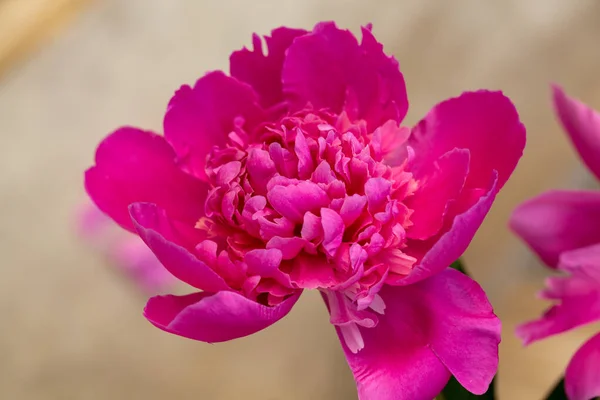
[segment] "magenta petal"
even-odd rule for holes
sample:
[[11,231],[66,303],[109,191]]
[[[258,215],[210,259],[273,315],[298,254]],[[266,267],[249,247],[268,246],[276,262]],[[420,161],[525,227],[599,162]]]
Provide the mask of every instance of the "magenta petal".
[[368,206],[370,212],[381,211],[387,202],[388,197],[390,193],[392,184],[391,181],[381,177],[374,177],[376,178],[371,178],[365,183],[364,188],[365,194],[367,198]]
[[267,55],[263,53],[261,38],[257,35],[253,35],[253,47],[252,51],[245,48],[231,54],[230,59],[230,72],[232,76],[251,85],[259,96],[263,107],[267,108],[283,101],[281,76],[285,53],[288,48],[296,37],[306,34],[306,30],[281,27],[272,31],[270,36],[266,36],[265,40],[267,47]]
[[557,304],[550,308],[540,319],[523,324],[517,328],[516,333],[526,344],[557,334],[594,321],[600,321],[600,244],[567,252],[562,255],[559,269],[568,272],[571,276],[559,276],[547,278],[546,287],[540,294],[542,298],[557,301]]
[[309,212],[305,213],[301,230],[301,238],[307,241],[312,241],[316,239],[322,238],[323,232],[321,218]]
[[[498,363],[498,347],[501,337],[501,321],[494,313],[485,293],[478,283],[467,276],[452,269],[447,269],[441,273],[416,285],[411,285],[400,290],[399,293],[404,293],[404,302],[413,302],[414,326],[420,326],[423,334],[429,337],[430,346],[463,387],[475,394],[484,394],[497,371]],[[433,327],[429,325],[432,321],[437,321]],[[427,305],[426,310],[422,310],[423,304]],[[386,304],[392,303],[384,297]]]
[[199,289],[214,292],[230,289],[224,280],[208,266],[184,247],[177,243],[177,234],[164,210],[153,204],[143,203],[135,203],[130,208],[131,216],[137,232],[167,270],[173,275],[182,281]]
[[248,152],[248,156],[246,166],[250,180],[257,193],[262,194],[267,194],[267,185],[269,181],[277,172],[275,165],[267,151],[260,149],[250,149]]
[[352,119],[365,119],[370,128],[374,129],[390,119],[401,122],[406,113],[408,105],[404,80],[396,60],[385,55],[382,47],[368,30],[363,29],[363,39],[360,45],[350,31],[338,29],[333,22],[325,22],[316,25],[312,32],[296,38],[288,50],[284,64],[282,76],[284,96],[291,101],[295,109],[302,109],[308,102],[317,108],[328,108],[337,113],[346,110]]
[[268,307],[246,298],[236,292],[224,291],[216,293],[201,292],[183,296],[157,296],[150,299],[144,310],[145,317],[155,326],[167,332],[192,339],[210,343],[226,341],[250,335],[268,327],[287,315],[300,296],[300,290],[276,306]]
[[491,207],[497,192],[497,175],[490,186],[489,182],[487,193],[479,198],[475,204],[466,211],[454,217],[452,224],[449,230],[443,234],[436,240],[431,248],[427,250],[421,260],[414,268],[408,277],[402,279],[394,283],[398,285],[407,285],[427,278],[445,269],[461,256],[467,248]]
[[559,269],[564,271],[573,272],[585,269],[585,273],[590,279],[590,281],[597,283],[600,291],[600,241],[598,244],[569,251],[561,254],[559,262]]
[[370,145],[373,149],[377,158],[381,157],[385,163],[391,166],[399,166],[406,160],[406,148],[405,144],[409,137],[411,132],[410,128],[402,126],[399,126],[397,122],[393,120],[389,120],[374,131]]
[[510,176],[522,154],[525,144],[525,129],[514,106],[509,99],[500,92],[479,91],[463,93],[460,97],[447,100],[435,106],[424,119],[413,130],[408,144],[416,150],[414,169],[417,173],[427,168],[441,156],[454,148],[468,149],[471,157],[470,171],[466,186],[472,188],[482,188],[488,185],[490,173],[494,170],[498,172],[497,190],[501,189]]
[[298,237],[289,237],[283,238],[278,236],[274,236],[267,242],[266,247],[268,249],[277,249],[281,252],[283,260],[289,260],[295,258],[304,248],[307,243],[305,239]]
[[164,120],[165,139],[173,146],[181,164],[188,172],[197,177],[207,179],[204,169],[207,155],[215,145],[221,146],[226,143],[229,133],[238,128],[250,133],[255,126],[264,120],[264,112],[258,104],[258,100],[256,94],[250,86],[226,75],[219,71],[208,74],[198,80],[193,88],[186,85],[181,87],[170,101]]
[[553,100],[556,113],[581,157],[590,170],[600,179],[600,114],[583,103],[566,95],[562,89],[557,86],[553,86]]
[[[355,355],[343,344],[347,359],[356,379],[359,400],[430,400],[435,398],[443,389],[451,375],[448,370],[429,348],[413,335],[409,333],[403,335],[402,342],[391,342],[387,339],[386,344],[395,346],[393,350],[386,354],[384,348],[369,349],[374,346],[369,343]],[[386,329],[377,327],[368,329],[377,330]]]
[[546,264],[552,267],[557,267],[560,253],[600,242],[600,191],[550,191],[523,203],[514,210],[510,220],[510,227],[516,233],[533,249]]
[[344,225],[348,226],[352,225],[362,214],[364,208],[367,203],[367,197],[358,194],[354,194],[344,198],[340,211],[340,215],[344,221]]
[[248,267],[248,273],[255,276],[259,276],[263,278],[270,278],[287,287],[291,287],[291,283],[288,275],[282,272],[279,268],[282,258],[282,252],[277,249],[256,249],[250,251],[245,254],[244,259]]
[[344,222],[341,216],[334,211],[328,208],[323,208],[321,211],[321,218],[323,230],[323,241],[322,245],[327,255],[334,257],[343,240],[344,228]]
[[228,184],[239,175],[241,168],[241,162],[237,161],[232,161],[223,165],[219,168],[217,173],[215,179],[217,186],[227,185]]
[[330,201],[325,191],[321,187],[314,183],[309,181],[300,181],[300,182],[286,186],[277,185],[271,188],[267,193],[267,197],[274,209],[287,219],[295,223],[302,223],[305,212],[318,210],[328,205]]
[[571,360],[566,370],[565,377],[565,390],[570,400],[589,400],[600,396],[600,334],[598,334],[584,344],[575,354]]
[[282,259],[282,252],[277,249],[256,249],[248,252],[244,255],[244,260],[248,266],[249,274],[270,277],[278,268]]
[[361,71],[357,75],[359,76],[357,85],[349,88],[356,94],[358,101],[358,116],[366,120],[371,128],[378,127],[389,120],[393,120],[400,124],[408,111],[408,101],[405,83],[397,60],[393,57],[388,57],[383,51],[383,45],[376,40],[370,29],[361,27],[362,36],[361,49],[365,61]]
[[465,149],[454,149],[440,158],[433,166],[433,170],[415,194],[405,204],[414,211],[411,217],[412,226],[407,232],[408,238],[424,240],[438,233],[442,226],[449,202],[456,200],[463,188],[469,169],[469,151]]
[[420,399],[429,400],[439,393],[452,373],[466,389],[476,394],[484,393],[496,372],[498,361],[498,348],[501,326],[500,321],[495,315],[483,291],[476,282],[459,272],[449,269],[433,277],[413,285],[402,287],[384,286],[379,293],[386,305],[385,314],[379,317],[379,324],[373,328],[360,328],[365,347],[356,354],[352,353],[342,341],[347,360],[357,381],[360,400]]
[[[295,147],[294,151],[298,159],[298,178],[305,180],[309,178],[314,170],[317,180],[319,173],[315,169],[309,145],[301,129],[297,129],[295,140]],[[321,164],[328,165],[323,163]]]
[[292,283],[301,289],[306,289],[329,288],[338,283],[333,270],[330,265],[324,257],[306,255],[302,254],[291,260],[292,266],[289,276]]
[[175,160],[176,156],[173,150],[163,137],[153,133],[129,127],[122,127],[103,140],[96,150],[95,165],[85,172],[85,184],[87,192],[99,208],[119,224],[130,231],[134,230],[127,207],[134,202],[149,202],[154,203],[167,210],[171,217],[194,224],[203,213],[203,205],[208,189],[208,185],[186,174],[177,167]]

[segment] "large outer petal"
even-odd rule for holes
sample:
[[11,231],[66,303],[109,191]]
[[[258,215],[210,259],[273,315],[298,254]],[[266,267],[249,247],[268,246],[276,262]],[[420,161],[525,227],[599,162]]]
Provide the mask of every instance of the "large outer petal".
[[201,261],[186,248],[194,245],[183,246],[188,238],[182,236],[163,210],[153,204],[143,203],[135,203],[130,208],[131,216],[137,232],[163,265],[172,275],[196,288],[212,292],[230,289],[224,280],[206,264]]
[[306,34],[307,32],[302,29],[293,29],[281,27],[272,31],[270,36],[265,37],[268,53],[264,55],[262,46],[261,39],[257,34],[253,35],[253,47],[252,51],[245,48],[241,50],[233,52],[230,57],[230,70],[231,76],[251,85],[259,96],[262,106],[267,108],[283,101],[281,74],[286,51],[296,37]]
[[431,166],[431,170],[427,179],[422,181],[417,192],[413,196],[409,197],[405,203],[413,212],[411,216],[412,225],[407,231],[407,237],[414,239],[427,239],[439,232],[442,227],[445,216],[449,208],[449,203],[455,201],[463,189],[469,170],[469,151],[465,149],[453,149]]
[[562,89],[557,86],[553,86],[553,100],[556,113],[559,119],[581,157],[590,170],[600,179],[600,114],[583,103],[566,95]]
[[523,203],[514,210],[510,220],[510,227],[516,233],[533,249],[546,264],[552,267],[556,267],[561,253],[600,242],[600,192],[586,191],[550,191]]
[[87,192],[98,207],[123,227],[129,230],[134,231],[127,207],[134,202],[152,202],[167,210],[171,217],[193,224],[203,214],[205,197],[208,191],[208,185],[186,174],[179,169],[175,161],[176,156],[173,150],[163,137],[153,133],[129,127],[123,127],[111,134],[101,142],[96,151],[95,165],[85,172],[85,184]]
[[584,344],[575,354],[571,360],[566,370],[565,377],[565,390],[570,400],[588,400],[600,396],[600,334],[598,334]]
[[449,220],[450,228],[442,229],[442,233],[425,241],[409,241],[409,247],[404,251],[421,261],[414,267],[409,276],[392,283],[396,285],[408,285],[427,278],[445,269],[461,256],[467,248],[491,207],[497,193],[497,175],[496,175],[483,196],[479,197],[475,203],[465,211]]
[[540,294],[542,298],[559,302],[552,307],[539,319],[519,326],[516,331],[517,335],[527,344],[577,327],[588,323],[600,320],[600,244],[563,253],[559,266],[560,270],[570,273],[570,276],[551,277],[547,279],[546,287]]
[[250,335],[268,327],[287,315],[300,296],[301,290],[275,307],[268,307],[246,298],[235,292],[226,291],[215,293],[202,292],[183,296],[159,296],[151,298],[146,305],[144,312],[145,317],[155,326],[167,332],[192,339],[210,343],[226,341]]
[[258,104],[258,97],[250,86],[219,71],[215,71],[208,74],[198,80],[193,88],[185,85],[178,90],[170,102],[164,120],[164,131],[166,140],[171,144],[177,155],[182,166],[191,174],[202,179],[206,177],[204,169],[207,155],[215,145],[220,146],[225,144],[229,133],[233,131],[237,124],[248,133],[258,124],[264,121],[265,117],[262,109]]
[[408,143],[415,151],[413,170],[418,178],[421,171],[426,169],[442,155],[455,148],[468,149],[471,157],[470,171],[466,186],[473,188],[487,187],[492,170],[498,171],[498,181],[497,190],[501,189],[510,176],[522,154],[525,144],[525,129],[512,102],[500,92],[478,91],[464,93],[459,97],[447,100],[434,107],[425,118],[414,128]]
[[365,119],[371,131],[390,119],[401,122],[408,108],[408,104],[404,80],[396,60],[384,54],[382,46],[375,39],[368,29],[363,29],[363,39],[360,45],[350,31],[338,29],[333,22],[324,22],[316,25],[313,31],[306,35],[296,38],[288,50],[284,64],[282,76],[284,95],[297,110],[303,108],[309,103],[318,108],[328,108],[337,113],[345,109],[352,119],[359,118]]
[[356,354],[351,352],[345,344],[338,329],[338,333],[350,367],[356,379],[361,400],[428,400],[438,394],[452,373],[465,388],[473,393],[480,394],[486,391],[497,370],[501,325],[483,291],[475,281],[457,271],[449,269],[420,283],[403,287],[386,286],[379,292],[386,305],[385,314],[379,317],[379,324],[373,328],[359,328],[366,346]]

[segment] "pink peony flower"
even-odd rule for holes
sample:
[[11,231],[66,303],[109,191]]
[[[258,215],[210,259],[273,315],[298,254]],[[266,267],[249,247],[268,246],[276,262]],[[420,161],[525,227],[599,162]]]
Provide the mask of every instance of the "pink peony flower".
[[430,399],[438,394],[452,375],[472,393],[484,393],[497,370],[500,324],[480,286],[468,277],[448,268],[464,251],[522,154],[526,133],[511,102],[499,92],[471,92],[439,104],[412,130],[400,125],[408,107],[404,80],[396,60],[385,55],[369,28],[363,28],[360,44],[352,34],[328,22],[316,25],[312,32],[279,27],[265,40],[269,52],[264,54],[259,36],[254,36],[252,50],[244,49],[231,54],[231,77],[221,72],[208,73],[192,86],[182,86],[170,101],[164,121],[164,137],[134,128],[121,128],[106,138],[97,149],[95,166],[86,172],[86,189],[99,207],[125,228],[138,233],[172,275],[202,291],[185,296],[163,296],[150,299],[144,313],[150,322],[168,332],[206,342],[220,342],[252,334],[273,324],[289,312],[304,289],[317,289],[323,296],[363,399]]
[[[510,223],[512,228],[539,256],[549,267],[565,272],[566,276],[548,278],[545,289],[539,294],[542,298],[558,302],[539,319],[522,325],[517,330],[517,335],[527,344],[600,319],[600,191],[551,191],[525,202],[514,211]],[[578,101],[569,97],[558,87],[553,87],[553,99],[557,115],[583,160],[592,172],[600,179],[600,114]],[[570,400],[588,400],[600,395],[600,333],[579,348],[567,367],[565,377],[565,389]]]
[[173,285],[175,281],[171,274],[164,268],[153,253],[138,236],[119,229],[117,225],[92,204],[86,203],[81,206],[76,215],[77,233],[88,242],[92,243],[118,271],[122,273],[145,292],[149,294],[155,294]]

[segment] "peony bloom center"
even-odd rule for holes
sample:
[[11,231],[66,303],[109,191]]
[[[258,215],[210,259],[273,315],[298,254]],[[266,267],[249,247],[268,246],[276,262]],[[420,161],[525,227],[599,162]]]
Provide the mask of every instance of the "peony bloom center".
[[[277,305],[298,289],[321,289],[329,298],[329,304],[344,314],[352,309],[364,326],[374,326],[376,320],[367,309],[383,313],[384,305],[377,293],[387,280],[397,280],[409,274],[416,260],[402,251],[406,244],[406,229],[411,226],[411,209],[403,202],[417,190],[418,184],[410,172],[405,171],[406,161],[394,167],[384,162],[385,150],[381,130],[394,130],[398,134],[408,133],[392,121],[372,133],[368,133],[364,121],[350,122],[346,115],[336,116],[322,110],[307,110],[282,118],[277,124],[267,124],[248,134],[240,130],[230,133],[227,146],[214,148],[208,157],[206,171],[212,187],[206,200],[205,215],[195,227],[205,232],[207,238],[197,246],[200,258],[227,279],[232,288],[266,305]],[[348,316],[338,315],[340,326],[347,322]],[[336,313],[332,313],[332,323],[336,318]]]

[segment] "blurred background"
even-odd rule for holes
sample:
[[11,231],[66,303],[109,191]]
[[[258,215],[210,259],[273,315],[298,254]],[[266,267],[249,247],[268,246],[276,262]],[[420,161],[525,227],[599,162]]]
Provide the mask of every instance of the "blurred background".
[[480,88],[501,89],[514,100],[528,129],[528,148],[512,180],[507,184],[465,257],[467,266],[487,291],[504,324],[499,383],[501,399],[538,399],[558,377],[573,352],[598,325],[523,348],[513,336],[515,324],[537,316],[546,304],[533,298],[547,272],[506,229],[507,216],[517,203],[548,188],[595,187],[552,116],[548,83],[557,82],[595,108],[600,108],[600,24],[600,3],[596,0],[505,0],[501,2],[398,0],[361,1],[341,0],[219,0],[0,0],[0,269],[0,399],[267,399],[356,399],[354,384],[320,299],[315,294],[307,295],[284,321],[252,337],[215,346],[178,338],[155,329],[140,315],[147,296],[108,266],[105,259],[83,244],[73,228],[73,212],[84,198],[82,172],[92,163],[95,146],[103,136],[119,125],[130,124],[159,131],[166,103],[179,84],[192,83],[207,70],[227,69],[228,53],[250,43],[251,32],[263,34],[280,25],[309,28],[317,21],[332,19],[356,32],[362,24],[373,22],[376,36],[399,61],[407,82],[411,107],[406,124],[413,124],[437,102],[466,90]]

